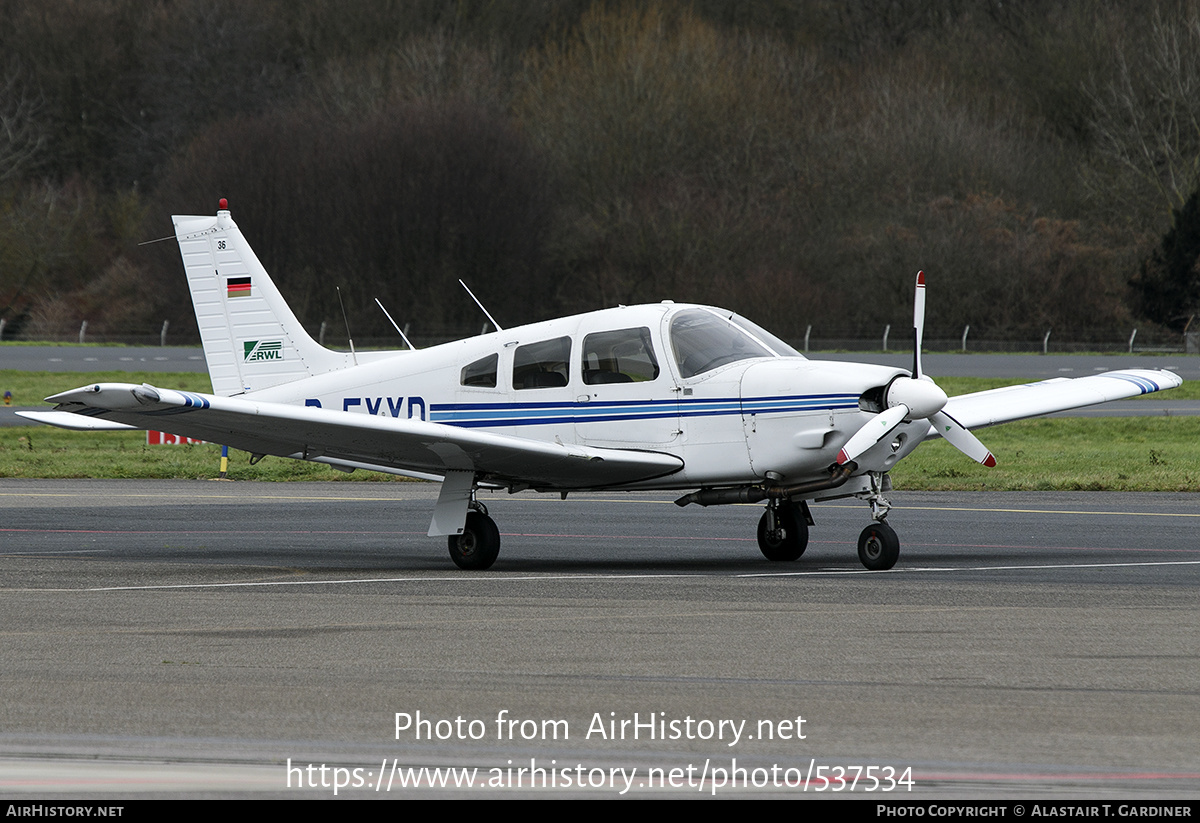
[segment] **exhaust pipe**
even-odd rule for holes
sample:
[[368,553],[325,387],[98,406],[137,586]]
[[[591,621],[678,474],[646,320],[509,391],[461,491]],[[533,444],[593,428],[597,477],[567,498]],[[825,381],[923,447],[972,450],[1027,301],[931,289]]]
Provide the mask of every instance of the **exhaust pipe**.
[[856,462],[850,461],[844,464],[831,466],[829,478],[790,486],[766,486],[758,485],[719,489],[702,489],[684,496],[674,501],[677,506],[684,507],[690,504],[697,504],[703,506],[745,503],[756,503],[766,499],[782,499],[836,488],[844,484],[858,468]]

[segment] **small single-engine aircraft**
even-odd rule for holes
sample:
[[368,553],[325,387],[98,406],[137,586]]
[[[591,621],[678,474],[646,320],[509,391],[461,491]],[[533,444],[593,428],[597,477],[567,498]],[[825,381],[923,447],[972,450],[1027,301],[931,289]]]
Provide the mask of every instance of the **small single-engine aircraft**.
[[566,493],[579,490],[684,490],[678,506],[766,502],[757,530],[759,547],[769,561],[796,560],[804,552],[812,519],[807,502],[853,496],[870,504],[872,521],[858,537],[858,557],[868,570],[887,570],[897,562],[900,541],[887,523],[889,470],[927,439],[942,437],[974,460],[991,467],[996,460],[970,429],[1177,387],[1182,379],[1167,370],[1124,370],[948,397],[921,369],[925,281],[916,275],[913,370],[864,364],[810,361],[780,339],[734,312],[701,305],[664,303],[614,308],[507,329],[421,350],[345,353],[323,348],[306,333],[239,230],[223,199],[215,216],[173,217],[213,388],[211,395],[144,385],[100,383],[53,395],[56,411],[22,413],[29,419],[73,429],[156,429],[249,451],[253,463],[267,454],[318,462],[346,471],[365,469],[442,482],[428,534],[447,537],[451,559],[462,569],[488,569],[497,558],[501,534],[476,494],[482,488]]

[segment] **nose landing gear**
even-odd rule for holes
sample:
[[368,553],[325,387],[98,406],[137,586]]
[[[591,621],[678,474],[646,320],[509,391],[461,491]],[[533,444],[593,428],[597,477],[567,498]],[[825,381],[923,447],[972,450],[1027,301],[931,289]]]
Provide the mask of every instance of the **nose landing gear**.
[[858,554],[860,561],[868,570],[881,571],[890,569],[896,564],[899,554],[899,541],[895,531],[885,522],[881,521],[867,526],[861,533],[858,540]]

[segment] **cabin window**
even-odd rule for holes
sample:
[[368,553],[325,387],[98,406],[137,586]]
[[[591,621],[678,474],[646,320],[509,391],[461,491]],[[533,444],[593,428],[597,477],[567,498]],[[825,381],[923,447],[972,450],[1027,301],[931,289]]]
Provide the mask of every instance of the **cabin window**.
[[563,337],[518,347],[514,353],[513,376],[513,387],[518,390],[542,388],[565,387],[569,381],[570,337]]
[[589,334],[584,339],[582,357],[582,370],[584,383],[589,385],[642,382],[654,380],[659,375],[659,367],[654,353],[649,329],[644,327]]
[[681,310],[671,321],[670,333],[675,359],[683,378],[689,378],[727,364],[745,359],[773,357],[773,353],[740,327],[712,311],[701,309]]
[[463,386],[495,388],[497,384],[498,364],[498,354],[493,354],[473,362],[462,368],[460,382]]

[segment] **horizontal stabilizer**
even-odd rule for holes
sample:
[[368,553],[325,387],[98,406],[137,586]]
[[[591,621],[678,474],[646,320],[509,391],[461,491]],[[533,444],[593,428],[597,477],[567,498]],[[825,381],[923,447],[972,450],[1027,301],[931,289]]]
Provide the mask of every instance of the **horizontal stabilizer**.
[[64,411],[16,411],[17,415],[34,422],[74,430],[104,431],[131,430],[137,430],[137,427]]

